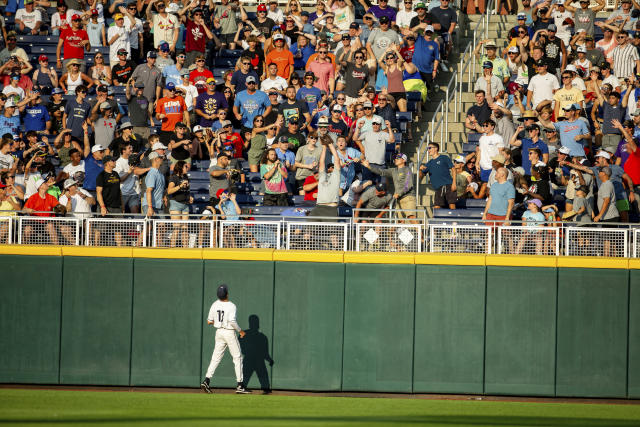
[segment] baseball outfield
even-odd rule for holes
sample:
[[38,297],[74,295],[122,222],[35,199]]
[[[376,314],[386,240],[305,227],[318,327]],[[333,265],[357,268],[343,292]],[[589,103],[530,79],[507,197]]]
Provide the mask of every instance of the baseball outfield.
[[21,389],[0,389],[0,425],[86,425],[185,426],[214,424],[228,426],[243,425],[270,426],[413,425],[444,426],[545,426],[608,427],[640,425],[640,406],[632,401],[617,403],[573,403],[546,401],[482,401],[457,399],[441,400],[411,396],[404,398],[365,398],[298,395],[237,395],[226,392],[209,395],[197,393],[163,392],[119,392]]

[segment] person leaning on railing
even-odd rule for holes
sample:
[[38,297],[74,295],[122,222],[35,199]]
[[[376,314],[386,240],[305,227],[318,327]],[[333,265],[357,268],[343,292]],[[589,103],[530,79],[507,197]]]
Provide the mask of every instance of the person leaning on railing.
[[[374,166],[371,166],[367,160],[363,160],[362,164],[376,174],[382,176],[392,179],[394,188],[393,198],[397,203],[400,208],[398,212],[399,216],[411,219],[415,219],[416,203],[413,188],[413,184],[414,180],[411,168],[406,165],[407,157],[405,154],[399,153],[394,156],[395,168],[382,169]],[[451,190],[455,196],[455,184]]]

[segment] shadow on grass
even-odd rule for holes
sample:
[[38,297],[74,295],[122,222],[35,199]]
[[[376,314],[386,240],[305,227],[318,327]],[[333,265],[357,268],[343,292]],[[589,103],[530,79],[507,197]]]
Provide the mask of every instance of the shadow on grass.
[[[636,427],[640,424],[638,420],[618,420],[591,418],[532,417],[515,416],[517,417],[477,416],[416,415],[418,416],[383,416],[379,417],[353,416],[320,417],[316,416],[276,416],[272,417],[256,416],[236,416],[232,417],[216,416],[216,421],[239,422],[271,422],[294,423],[301,426],[305,423],[370,423],[440,425],[500,426],[525,426],[592,427]],[[0,418],[0,424],[21,422],[26,423],[77,424],[126,423],[147,422],[161,422],[174,421],[181,424],[192,421],[211,421],[211,416],[159,417],[144,417],[77,417],[72,417],[59,419],[31,418],[10,419]]]

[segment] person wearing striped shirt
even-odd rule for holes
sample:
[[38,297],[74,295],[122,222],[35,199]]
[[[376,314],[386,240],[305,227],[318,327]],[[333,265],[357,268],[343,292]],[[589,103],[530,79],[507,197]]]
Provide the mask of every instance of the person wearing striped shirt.
[[622,31],[616,35],[618,46],[612,50],[613,72],[619,78],[623,78],[635,74],[640,74],[640,57],[636,48],[629,41],[629,37],[626,31]]

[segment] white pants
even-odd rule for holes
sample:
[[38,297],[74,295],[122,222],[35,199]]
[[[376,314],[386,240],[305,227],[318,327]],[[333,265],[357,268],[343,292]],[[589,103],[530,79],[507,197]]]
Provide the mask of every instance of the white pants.
[[228,347],[233,360],[237,382],[242,384],[243,378],[243,360],[237,335],[235,330],[220,328],[216,332],[215,341],[215,345],[210,363],[206,375],[207,378],[212,378],[216,369],[221,361],[223,357],[225,349]]

